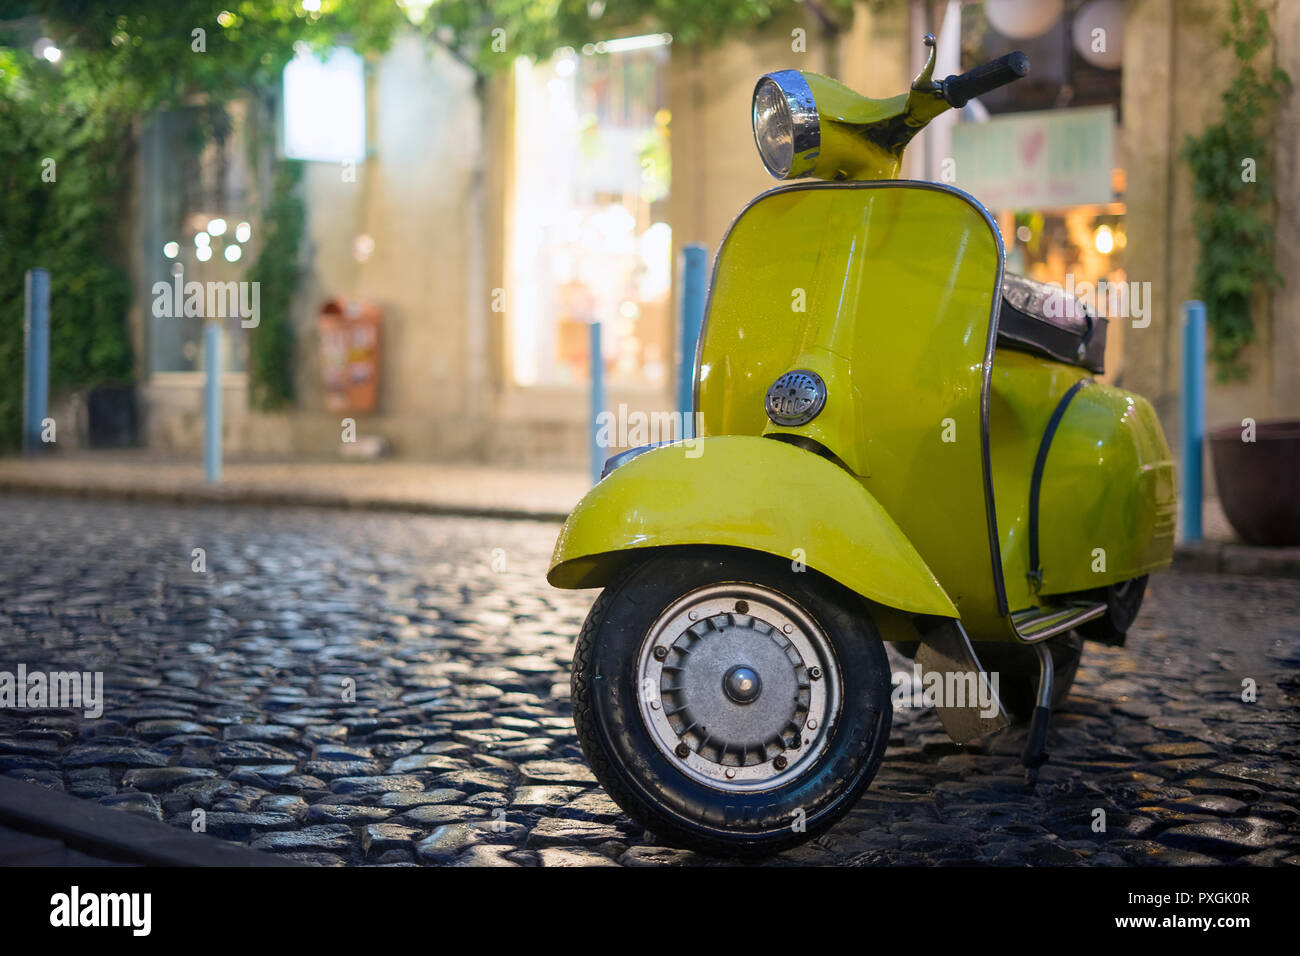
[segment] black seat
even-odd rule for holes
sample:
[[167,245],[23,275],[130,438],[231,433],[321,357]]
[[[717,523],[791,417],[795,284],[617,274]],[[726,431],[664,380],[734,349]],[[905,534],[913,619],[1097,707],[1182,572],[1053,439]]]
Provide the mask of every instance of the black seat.
[[1024,351],[1088,369],[1099,374],[1103,372],[1107,321],[1078,298],[1070,299],[1059,286],[1036,281],[1022,276],[1008,274],[1004,276],[997,340],[998,347]]

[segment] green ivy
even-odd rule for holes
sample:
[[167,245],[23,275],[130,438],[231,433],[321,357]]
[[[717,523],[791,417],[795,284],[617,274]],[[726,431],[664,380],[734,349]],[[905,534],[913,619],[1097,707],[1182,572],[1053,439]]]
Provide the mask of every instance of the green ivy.
[[[795,9],[807,10],[817,21],[843,30],[852,20],[852,0],[439,0],[430,7],[421,28],[484,73],[506,68],[518,54],[545,59],[561,46],[575,47],[632,33],[669,32],[675,44],[710,46],[766,25]],[[902,0],[871,0],[872,9],[901,5]]]
[[[1290,81],[1282,69],[1255,66],[1258,56],[1270,43],[1269,15],[1258,0],[1232,0],[1225,43],[1233,47],[1240,70],[1223,95],[1224,117],[1184,143],[1183,155],[1193,172],[1194,223],[1200,254],[1195,273],[1196,294],[1205,302],[1211,336],[1210,353],[1220,381],[1245,379],[1247,372],[1239,353],[1256,339],[1250,304],[1257,288],[1275,286],[1283,280],[1274,267],[1274,183],[1269,175],[1275,103]],[[1253,169],[1253,182],[1246,170]]]
[[115,250],[121,247],[120,197],[123,191],[120,177],[128,152],[112,115],[94,95],[58,97],[61,81],[52,64],[38,64],[30,71],[19,70],[14,51],[0,48],[0,213],[0,450],[14,450],[21,442],[26,270],[36,267],[48,268],[51,275],[51,387],[55,394],[110,381],[130,381],[133,374],[132,351],[123,320],[131,298],[130,281]]
[[288,406],[294,399],[292,306],[301,273],[300,247],[305,225],[305,208],[298,189],[302,174],[301,163],[294,161],[281,161],[277,166],[269,204],[266,209],[262,226],[263,246],[248,275],[249,280],[260,284],[260,323],[250,334],[249,365],[252,383],[251,400],[255,406],[264,410],[274,410]]

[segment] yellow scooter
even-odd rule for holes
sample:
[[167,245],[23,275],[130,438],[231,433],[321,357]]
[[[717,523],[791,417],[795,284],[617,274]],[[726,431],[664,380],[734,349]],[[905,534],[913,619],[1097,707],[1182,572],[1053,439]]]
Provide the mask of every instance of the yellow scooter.
[[1068,694],[1084,636],[1121,643],[1141,603],[1147,575],[1171,561],[1176,504],[1174,467],[1159,422],[1145,399],[1094,380],[1104,345],[1104,321],[1052,288],[1004,274],[1005,247],[993,218],[971,195],[941,184],[893,180],[911,137],[943,111],[1026,74],[1028,60],[1017,52],[962,75],[934,81],[933,37],[929,61],[906,95],[878,101],[859,96],[832,79],[796,70],[759,79],[753,99],[754,136],[763,162],[776,179],[818,178],[769,191],[741,210],[717,255],[695,369],[698,438],[623,452],[570,515],[558,540],[547,580],[561,588],[603,587],[577,640],[571,697],[583,750],[602,785],[627,812],[666,842],[724,854],[770,853],[814,837],[845,813],[871,781],[889,741],[894,684],[882,641],[911,655],[928,686],[921,699],[961,743],[1005,727],[1010,716],[1033,719],[1023,759],[1031,778],[1041,766],[1050,709]]

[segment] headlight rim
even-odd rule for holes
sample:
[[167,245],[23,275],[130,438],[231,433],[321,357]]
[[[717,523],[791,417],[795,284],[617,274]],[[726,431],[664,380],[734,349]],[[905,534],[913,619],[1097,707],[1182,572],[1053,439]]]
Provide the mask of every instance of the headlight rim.
[[[820,149],[820,119],[813,91],[800,70],[782,70],[764,74],[756,82],[751,99],[751,121],[756,148],[767,171],[777,180],[787,180],[805,177],[813,172]],[[793,150],[790,168],[782,174],[772,168],[761,146],[754,108],[757,103],[759,91],[770,80],[784,97],[792,123]]]

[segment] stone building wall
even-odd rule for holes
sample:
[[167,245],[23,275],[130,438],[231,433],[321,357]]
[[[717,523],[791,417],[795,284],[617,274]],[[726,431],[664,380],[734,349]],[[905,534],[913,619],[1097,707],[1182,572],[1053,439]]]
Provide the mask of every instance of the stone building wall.
[[[444,51],[408,35],[368,69],[367,100],[370,157],[349,176],[338,163],[307,162],[302,187],[307,214],[304,262],[308,265],[294,303],[296,405],[288,412],[268,414],[249,409],[246,375],[228,375],[224,384],[224,430],[226,454],[277,457],[335,457],[341,452],[342,415],[325,411],[316,320],[320,306],[331,297],[349,296],[376,303],[383,313],[379,403],[374,415],[356,415],[358,435],[383,435],[397,454],[420,459],[477,457],[481,452],[482,380],[490,359],[487,342],[486,242],[483,237],[483,116],[473,73]],[[141,383],[149,445],[180,454],[196,453],[202,442],[201,376],[191,373],[155,375]],[[368,236],[374,248],[367,257],[357,254],[357,238]],[[133,324],[139,327],[144,315],[137,308]]]
[[[1199,252],[1194,234],[1191,172],[1179,155],[1186,138],[1219,119],[1222,109],[1221,94],[1236,71],[1235,56],[1220,41],[1226,27],[1227,5],[1217,0],[1129,0],[1126,10],[1122,145],[1126,177],[1129,280],[1150,281],[1153,295],[1151,327],[1128,330],[1125,339],[1126,386],[1153,399],[1173,444],[1177,445],[1182,368],[1180,304],[1194,297],[1194,275]],[[1300,416],[1300,152],[1300,101],[1293,92],[1280,103],[1273,161],[1278,200],[1276,265],[1288,283],[1270,295],[1258,295],[1254,314],[1258,341],[1242,355],[1250,371],[1245,382],[1217,383],[1212,368],[1207,377],[1207,423],[1211,427],[1258,419]],[[1300,1],[1281,0],[1271,9],[1277,64],[1300,79]]]

